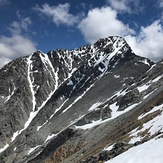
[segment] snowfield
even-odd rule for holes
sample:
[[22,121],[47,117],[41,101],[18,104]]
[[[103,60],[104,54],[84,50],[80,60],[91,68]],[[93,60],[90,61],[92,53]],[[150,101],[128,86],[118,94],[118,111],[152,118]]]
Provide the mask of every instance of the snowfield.
[[104,163],[163,163],[163,139],[153,139],[149,141],[138,146],[132,148],[125,152],[110,160]]

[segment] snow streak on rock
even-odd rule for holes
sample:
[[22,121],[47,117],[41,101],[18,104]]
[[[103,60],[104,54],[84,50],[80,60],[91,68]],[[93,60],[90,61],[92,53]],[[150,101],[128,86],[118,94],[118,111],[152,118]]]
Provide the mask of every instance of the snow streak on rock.
[[34,80],[33,76],[33,72],[31,71],[33,66],[32,64],[32,60],[31,59],[33,54],[31,54],[27,59],[27,65],[28,67],[27,72],[28,70],[27,76],[29,84],[30,89],[31,91],[32,97],[32,101],[33,105],[32,110],[35,111],[36,102],[35,93],[33,86]]
[[[92,45],[84,46],[74,50],[57,49],[46,54],[38,51],[28,56],[24,57],[24,64],[26,68],[25,76],[23,80],[27,80],[24,87],[27,94],[23,92],[26,96],[25,103],[22,108],[25,110],[25,114],[20,113],[26,118],[22,123],[24,126],[19,125],[14,128],[12,137],[10,136],[6,142],[1,143],[0,153],[5,154],[7,159],[12,159],[11,162],[17,162],[19,159],[21,163],[25,162],[35,163],[41,158],[45,159],[44,154],[48,157],[54,156],[60,157],[63,148],[67,158],[61,158],[64,161],[72,156],[70,163],[75,162],[74,158],[81,160],[82,156],[87,159],[87,153],[94,155],[93,150],[105,150],[109,151],[113,149],[117,142],[108,142],[112,140],[103,138],[110,136],[114,138],[117,132],[117,140],[123,140],[118,135],[120,135],[124,138],[130,138],[128,143],[135,143],[143,140],[139,133],[148,131],[149,136],[154,136],[155,133],[163,132],[161,123],[162,115],[162,105],[153,108],[149,111],[143,114],[141,112],[136,116],[135,121],[126,116],[138,110],[143,105],[142,101],[148,102],[155,92],[156,95],[162,79],[163,75],[157,71],[154,76],[150,71],[153,71],[157,68],[156,64],[149,72],[148,70],[152,64],[149,60],[135,55],[122,37],[109,37],[105,39],[101,39]],[[18,94],[19,96],[19,90],[16,92],[17,83],[13,82],[12,89],[7,90],[7,94],[0,94],[0,100],[6,101],[5,106]],[[161,113],[150,119],[143,124],[142,127],[134,125],[136,120],[141,121],[145,119],[156,112]],[[127,124],[129,121],[134,126],[123,128],[125,129],[123,137],[121,133],[123,123]],[[12,157],[8,157],[8,151],[14,151]],[[51,160],[58,163],[57,157],[53,157]],[[5,139],[0,131],[0,140]],[[4,123],[0,129],[7,125]],[[53,148],[49,148],[52,142]],[[99,143],[104,140],[105,144]],[[150,79],[147,73],[151,74]],[[22,138],[24,145],[23,142],[17,138]],[[125,136],[125,131],[129,135]],[[34,162],[32,162],[31,158],[34,158]],[[16,116],[11,114],[11,117]],[[14,125],[12,120],[11,125]],[[15,104],[15,111],[17,105]],[[145,75],[142,77],[143,72]],[[0,109],[0,115],[2,114]]]
[[34,85],[34,80],[32,68],[33,68],[32,61],[31,59],[33,54],[31,54],[27,59],[27,77],[29,85],[31,91],[32,101],[32,113],[31,111],[28,119],[24,125],[24,128],[15,132],[12,137],[11,140],[11,142],[13,142],[19,134],[23,133],[21,132],[23,131],[27,128],[33,119],[36,115],[35,109],[36,103],[35,93],[33,83]]
[[10,93],[8,97],[6,97],[5,103],[14,95],[16,88],[14,83],[12,79],[11,82],[12,84],[13,82],[13,87],[14,87],[12,91],[10,87],[9,89],[9,93]]
[[[53,80],[54,78],[55,81],[55,88],[52,92],[54,93],[56,89],[57,89],[59,84],[58,83],[59,78],[58,75],[59,68],[57,68],[57,71],[55,71],[53,66],[52,65],[51,61],[49,59],[47,54],[42,53],[41,52],[40,57],[47,70],[47,72],[48,70]],[[49,68],[50,65],[50,70]]]
[[10,144],[6,144],[3,148],[0,149],[0,153],[1,153],[10,146],[8,145]]

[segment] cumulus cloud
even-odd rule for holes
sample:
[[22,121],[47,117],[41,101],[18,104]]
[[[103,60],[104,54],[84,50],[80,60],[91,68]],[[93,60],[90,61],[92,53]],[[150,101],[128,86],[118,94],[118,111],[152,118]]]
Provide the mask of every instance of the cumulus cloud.
[[8,29],[11,33],[11,36],[7,36],[1,35],[0,38],[0,68],[4,66],[5,64],[14,59],[21,56],[29,54],[35,51],[36,51],[36,44],[31,40],[27,37],[23,36],[23,34],[21,33],[27,32],[30,24],[31,24],[31,21],[29,17],[23,18],[18,17],[19,19],[19,21],[14,21],[9,25]]
[[155,21],[150,25],[145,27],[141,27],[140,33],[136,36],[133,36],[129,35],[125,37],[127,41],[135,53],[138,55],[149,58],[154,61],[158,61],[162,59],[163,55],[163,45],[162,47],[163,39],[163,26],[162,26],[160,21],[158,20],[156,21]]
[[[1,67],[9,61],[20,56],[25,55],[26,55],[35,51],[36,51],[35,44],[29,39],[23,36],[19,35],[12,35],[11,37],[7,37],[3,36],[0,37],[0,55],[1,53],[0,59],[1,65],[0,65]],[[3,61],[3,65],[2,63]]]
[[107,0],[108,4],[114,9],[119,12],[126,12],[130,13],[137,12],[142,10],[142,8],[139,4],[139,0]]
[[20,55],[24,55],[30,53],[28,52],[32,52],[36,50],[36,49],[32,41],[29,39],[23,36],[19,35],[12,35],[11,37],[7,37],[3,36],[0,37],[0,52],[1,56],[11,58],[19,57]]
[[3,57],[0,57],[0,68],[1,68],[5,65],[11,61],[13,61],[11,59]]
[[163,27],[160,20],[157,20],[152,23],[148,26],[141,27],[139,32],[134,31],[133,29],[129,28],[129,26],[118,19],[117,15],[117,11],[108,6],[109,7],[96,8],[89,10],[89,11],[85,18],[80,22],[78,27],[85,39],[88,43],[93,43],[99,39],[104,37],[113,36],[121,36],[125,38],[135,53],[136,54],[145,57],[149,58],[154,61],[158,61],[162,59],[163,53],[163,45],[162,47],[163,39]]
[[85,40],[89,43],[93,43],[94,42],[100,38],[112,35],[124,36],[129,34],[133,34],[135,32],[131,29],[121,21],[117,19],[117,12],[111,8],[109,7],[103,7],[101,8],[95,8],[89,11],[86,17],[79,23],[78,27],[81,31],[84,36]]
[[56,6],[48,6],[50,5],[46,3],[41,7],[38,6],[38,5],[33,9],[37,11],[38,11],[47,16],[51,18],[52,18],[53,22],[58,26],[62,24],[69,26],[71,26],[78,22],[79,16],[76,16],[72,14],[69,12],[70,8],[70,4],[68,4],[70,3],[60,4]]

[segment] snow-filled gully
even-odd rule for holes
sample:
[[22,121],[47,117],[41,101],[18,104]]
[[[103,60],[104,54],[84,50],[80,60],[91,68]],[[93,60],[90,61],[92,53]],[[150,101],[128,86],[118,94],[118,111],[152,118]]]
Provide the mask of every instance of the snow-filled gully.
[[[49,94],[48,98],[44,101],[43,102],[41,106],[39,107],[38,108],[36,112],[35,110],[36,104],[36,100],[34,88],[34,83],[33,72],[31,71],[32,69],[32,61],[31,59],[33,54],[31,54],[27,59],[27,77],[31,93],[32,97],[32,110],[30,114],[28,119],[24,125],[24,128],[15,132],[12,137],[11,140],[12,143],[16,138],[19,135],[28,127],[34,118],[38,113],[44,106],[46,103],[51,97],[58,87],[58,70],[55,72],[53,67],[50,61],[46,55],[44,54],[45,55],[41,57],[41,54],[40,56],[43,63],[47,69],[48,69],[46,64],[50,65],[52,72],[50,74],[54,73],[55,81],[55,89]],[[0,153],[4,151],[9,145],[7,144],[2,148],[0,149]]]

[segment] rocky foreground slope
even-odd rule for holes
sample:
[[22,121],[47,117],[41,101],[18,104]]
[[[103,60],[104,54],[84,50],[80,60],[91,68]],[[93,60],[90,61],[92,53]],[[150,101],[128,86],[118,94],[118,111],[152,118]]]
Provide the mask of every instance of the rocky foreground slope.
[[40,51],[35,52],[27,56],[16,59],[5,66],[0,71],[0,163],[90,163],[111,162],[123,153],[140,146],[145,143],[152,141],[162,141],[163,131],[163,62],[153,63],[148,59],[135,55],[124,39],[120,37],[110,37],[98,40],[95,44],[85,46],[72,50],[58,49],[45,54]]

